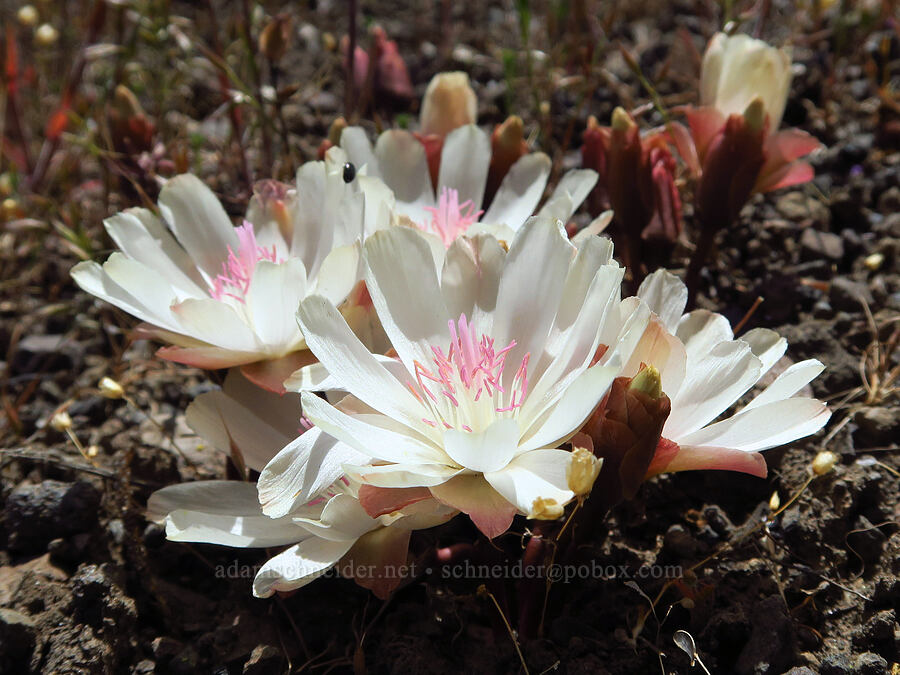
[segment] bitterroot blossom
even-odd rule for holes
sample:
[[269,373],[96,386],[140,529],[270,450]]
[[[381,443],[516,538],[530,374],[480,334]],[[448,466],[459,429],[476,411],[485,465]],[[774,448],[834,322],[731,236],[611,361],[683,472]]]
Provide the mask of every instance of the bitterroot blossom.
[[[593,217],[611,208],[616,235],[621,242],[626,266],[630,268],[635,279],[643,278],[642,266],[651,263],[647,254],[657,252],[661,262],[666,261],[682,229],[681,200],[675,182],[676,164],[662,129],[654,130],[642,136],[636,122],[621,108],[615,108],[611,127],[601,127],[595,118],[590,118],[583,137],[582,166],[596,170],[600,177],[587,202]],[[653,245],[644,247],[644,241]]]
[[[406,561],[410,531],[441,524],[457,513],[432,499],[419,501],[389,514],[371,517],[362,509],[357,498],[358,485],[341,476],[318,496],[281,518],[270,518],[262,512],[254,482],[215,480],[169,486],[154,493],[148,502],[147,518],[165,524],[167,538],[173,541],[214,544],[243,548],[288,547],[261,566],[253,583],[253,595],[262,597],[299,588],[336,566],[340,574],[356,578],[356,582],[384,598],[404,579],[396,572]],[[187,419],[193,429],[216,448],[231,455],[235,462],[258,471],[298,432],[299,396],[290,393],[283,396],[261,391],[232,369],[221,390],[200,395],[188,408]]]
[[[439,271],[424,236],[414,229],[397,227],[375,233],[365,244],[366,281],[375,307],[397,357],[374,355],[357,340],[329,298],[313,296],[304,300],[297,315],[308,344],[321,365],[301,370],[287,385],[302,390],[303,412],[315,426],[279,453],[261,473],[258,489],[263,513],[278,519],[314,498],[342,475],[360,483],[358,498],[366,512],[374,518],[431,497],[467,515],[488,538],[506,532],[517,513],[533,518],[557,518],[575,494],[568,484],[572,453],[559,447],[577,432],[603,397],[645,328],[639,317],[621,322],[619,291],[623,270],[611,260],[611,243],[594,236],[577,247],[568,241],[560,222],[533,217],[520,230],[507,251],[494,236],[460,237],[452,243]],[[347,395],[333,405],[310,390],[345,391]],[[329,372],[323,381],[315,373],[323,367]]]
[[778,130],[785,107],[791,81],[791,57],[789,49],[775,49],[764,42],[745,35],[728,36],[719,32],[709,43],[702,62],[699,108],[686,107],[689,131],[679,124],[668,125],[672,140],[697,180],[695,191],[695,211],[702,230],[688,276],[688,286],[693,290],[717,231],[730,225],[753,193],[770,191],[810,181],[814,174],[811,165],[799,160],[821,146],[815,138],[798,129]]
[[140,334],[171,343],[157,353],[165,359],[205,368],[242,367],[245,375],[262,387],[281,392],[284,378],[312,358],[293,317],[301,298],[313,293],[343,307],[359,279],[359,243],[382,222],[389,221],[391,194],[379,181],[363,176],[346,182],[345,154],[335,147],[324,162],[311,162],[300,168],[293,188],[270,181],[260,184],[243,224],[235,227],[212,192],[193,175],[177,176],[164,186],[158,199],[162,220],[146,209],[130,209],[105,220],[106,229],[121,251],[112,254],[102,266],[92,261],[78,264],[71,274],[81,288],[144,321]]
[[822,363],[813,359],[789,365],[768,385],[735,413],[722,419],[723,414],[758,383],[785,354],[788,342],[773,331],[760,328],[751,330],[736,339],[727,318],[704,309],[682,314],[687,301],[687,288],[677,277],[660,269],[645,280],[636,297],[622,301],[626,307],[630,304],[639,312],[645,303],[654,313],[645,333],[622,372],[625,377],[636,375],[644,363],[659,370],[662,391],[671,399],[671,410],[662,429],[661,438],[645,472],[647,477],[661,473],[701,469],[719,469],[743,472],[764,477],[768,471],[761,451],[782,445],[815,433],[828,421],[831,414],[823,402],[797,393],[824,370]]
[[[486,211],[483,207],[492,154],[490,137],[475,125],[464,125],[448,133],[441,148],[436,192],[430,177],[428,158],[425,147],[412,133],[402,130],[390,130],[381,134],[373,148],[363,129],[351,126],[342,132],[341,145],[352,163],[363,173],[380,178],[393,192],[396,202],[395,209],[399,219],[425,232],[434,249],[447,248],[459,235],[489,232],[508,242],[535,211],[545,190],[551,167],[551,159],[541,152],[523,155],[510,167]],[[537,213],[539,217],[567,221],[584,200],[596,181],[596,172],[584,169],[571,171],[564,175],[546,203]]]

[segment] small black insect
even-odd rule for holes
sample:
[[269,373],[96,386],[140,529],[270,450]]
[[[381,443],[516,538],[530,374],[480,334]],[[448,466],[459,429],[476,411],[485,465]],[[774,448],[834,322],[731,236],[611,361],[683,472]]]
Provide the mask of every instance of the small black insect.
[[356,168],[353,164],[348,162],[343,165],[343,181],[347,184],[351,183],[354,179],[356,175]]

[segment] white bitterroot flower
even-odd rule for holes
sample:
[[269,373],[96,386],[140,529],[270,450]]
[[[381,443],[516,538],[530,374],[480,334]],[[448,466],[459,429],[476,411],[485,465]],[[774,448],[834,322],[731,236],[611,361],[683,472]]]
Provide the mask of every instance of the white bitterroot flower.
[[[515,514],[549,518],[574,497],[567,478],[572,453],[559,447],[576,433],[600,401],[644,330],[646,319],[620,323],[620,284],[624,270],[611,260],[612,244],[598,237],[586,238],[578,248],[567,240],[560,222],[534,217],[519,232],[507,252],[492,235],[458,238],[449,248],[441,270],[437,270],[425,238],[413,228],[396,227],[374,234],[365,244],[366,280],[376,311],[398,357],[378,357],[361,345],[327,297],[309,297],[297,313],[309,346],[321,364],[300,371],[287,386],[307,390],[343,390],[350,394],[335,406],[305,390],[302,395],[304,412],[315,427],[281,451],[262,473],[258,486],[264,513],[278,518],[310,499],[344,473],[361,482],[360,499],[370,514],[389,512],[393,504],[432,497],[467,514],[489,538],[507,531]],[[329,373],[323,380],[312,374],[324,367]]]
[[754,100],[760,99],[770,121],[770,130],[777,130],[781,122],[790,88],[791,76],[791,52],[789,48],[777,49],[758,39],[742,34],[730,36],[718,32],[711,40],[704,55],[701,70],[700,98],[702,106],[713,106],[726,118],[732,114],[744,114]]
[[[729,417],[716,421],[763,377],[785,353],[788,342],[772,330],[756,328],[735,339],[729,321],[722,315],[706,310],[695,310],[683,315],[688,291],[679,279],[664,269],[647,276],[637,295],[655,313],[643,337],[623,370],[625,377],[636,374],[642,363],[654,365],[661,373],[662,389],[671,398],[671,412],[663,428],[662,439],[647,474],[699,469],[724,469],[766,476],[767,468],[760,451],[779,446],[815,433],[828,421],[830,414],[824,402],[797,394],[825,368],[820,361],[812,359],[790,365],[746,405]],[[639,299],[628,299],[622,305],[636,304]]]
[[[371,518],[357,500],[358,485],[342,476],[314,499],[285,516],[273,519],[263,514],[257,496],[257,487],[253,482],[221,480],[201,481],[166,487],[154,493],[148,503],[147,518],[165,524],[167,538],[173,541],[214,544],[242,548],[288,547],[261,566],[252,585],[254,596],[263,597],[304,586],[346,558],[346,570],[364,569],[371,574],[356,580],[383,598],[403,579],[392,573],[406,562],[410,531],[441,524],[457,513],[432,499],[412,502],[395,512]],[[187,423],[214,447],[234,457],[235,449],[247,467],[259,471],[298,432],[299,396],[290,392],[282,396],[260,390],[242,377],[237,369],[230,371],[222,389],[200,395],[187,410]]]
[[80,263],[71,272],[79,287],[146,322],[143,334],[171,343],[158,353],[163,358],[204,368],[243,366],[246,375],[265,388],[280,390],[284,377],[311,360],[293,315],[301,299],[310,293],[325,296],[338,306],[347,299],[359,278],[359,244],[390,212],[390,193],[381,183],[367,177],[345,181],[345,153],[336,147],[323,162],[306,163],[298,172],[295,188],[265,186],[251,204],[247,220],[235,228],[217,198],[198,178],[187,174],[170,179],[159,194],[160,219],[145,208],[129,209],[106,220],[104,225],[121,252],[113,253],[103,266],[93,262]]
[[[482,210],[491,156],[491,143],[488,134],[472,124],[453,129],[445,138],[441,154],[436,193],[432,186],[425,149],[412,133],[402,130],[390,130],[381,134],[373,148],[362,128],[350,127],[343,131],[341,145],[353,163],[369,175],[378,177],[392,190],[396,199],[395,212],[429,236],[433,248],[447,248],[458,236],[488,231],[508,241],[535,212],[545,189],[551,168],[551,158],[539,152],[524,155],[509,170],[487,210]],[[545,219],[558,219],[566,223],[590,192],[598,176],[592,169],[572,170],[564,175],[544,206],[535,214]]]

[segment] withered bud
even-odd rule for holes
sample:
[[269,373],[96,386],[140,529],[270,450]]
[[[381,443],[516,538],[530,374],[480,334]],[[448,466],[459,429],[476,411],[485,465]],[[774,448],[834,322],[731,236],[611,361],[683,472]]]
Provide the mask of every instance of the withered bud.
[[64,411],[54,414],[49,423],[54,430],[61,432],[65,432],[72,427],[72,420],[68,413]]
[[781,506],[781,502],[780,497],[777,491],[774,491],[771,496],[769,502],[769,507],[770,511],[774,512],[778,510]]
[[569,488],[578,498],[589,494],[600,472],[603,460],[597,457],[587,449],[577,446],[572,452],[571,462],[567,470],[567,483]]
[[542,498],[540,497],[535,499],[532,505],[532,512],[527,516],[531,519],[542,520],[555,520],[561,517],[564,512],[564,507],[558,503],[554,498]]
[[32,27],[36,25],[39,19],[38,13],[36,9],[33,5],[23,5],[17,12],[17,19],[21,25],[28,27]]
[[52,46],[58,40],[59,34],[57,30],[52,25],[45,23],[36,29],[35,34],[35,40],[39,46],[46,47]]
[[815,475],[820,476],[827,474],[832,470],[839,460],[839,456],[835,453],[831,451],[821,451],[816,455],[811,464],[812,471]]
[[109,399],[120,399],[124,397],[125,393],[121,385],[116,381],[109,377],[104,377],[98,382],[98,387],[102,396]]

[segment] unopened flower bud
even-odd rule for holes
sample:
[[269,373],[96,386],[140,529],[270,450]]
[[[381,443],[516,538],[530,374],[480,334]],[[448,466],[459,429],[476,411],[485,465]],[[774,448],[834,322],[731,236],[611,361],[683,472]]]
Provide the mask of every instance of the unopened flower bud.
[[638,391],[644,393],[652,399],[658,399],[662,394],[661,376],[659,371],[654,365],[648,365],[641,370],[632,380],[629,386],[629,391]]
[[20,24],[26,27],[32,27],[36,25],[39,19],[39,16],[37,11],[33,5],[25,5],[20,8],[17,13],[17,18]]
[[89,445],[85,450],[85,455],[89,458],[95,458],[99,453],[99,446],[95,445]]
[[769,503],[769,507],[770,511],[775,512],[780,508],[781,502],[780,497],[777,491],[774,491],[770,498]]
[[602,465],[602,459],[598,458],[586,448],[576,447],[572,452],[571,462],[567,470],[567,483],[570,490],[579,497],[589,494],[600,472]]
[[746,108],[743,113],[743,117],[750,128],[754,131],[758,131],[764,128],[767,114],[762,98],[756,96]]
[[616,107],[613,112],[611,125],[614,130],[619,131],[628,131],[636,125],[631,116],[621,107]]
[[284,56],[290,43],[292,23],[292,18],[289,14],[283,13],[272,19],[263,29],[259,38],[259,51],[273,63],[280,61]]
[[71,418],[67,412],[62,411],[55,414],[50,421],[50,425],[55,431],[64,432],[71,428],[72,424]]
[[337,47],[337,41],[333,34],[329,32],[324,32],[322,35],[322,44],[324,49],[329,52],[333,52]]
[[532,505],[532,511],[528,517],[532,519],[541,520],[554,520],[560,518],[564,512],[564,507],[558,503],[554,498],[542,498],[540,497],[535,499]]
[[835,453],[831,451],[823,451],[818,453],[812,462],[811,467],[815,475],[820,476],[824,475],[831,471],[839,460],[839,456]]
[[45,23],[36,29],[35,34],[35,39],[38,45],[45,47],[52,46],[57,40],[59,35],[57,30],[52,25]]
[[423,99],[420,115],[421,134],[434,134],[443,137],[456,128],[469,124],[475,124],[477,117],[477,100],[466,72],[456,71],[436,74],[429,83]]
[[338,117],[334,119],[329,127],[328,135],[327,137],[333,146],[339,145],[340,143],[341,136],[344,130],[348,125],[344,117]]
[[0,173],[0,197],[6,198],[12,194],[15,188],[13,178],[9,172]]
[[109,399],[118,399],[123,398],[125,394],[124,390],[118,382],[109,377],[104,377],[98,382],[98,387],[102,396]]

